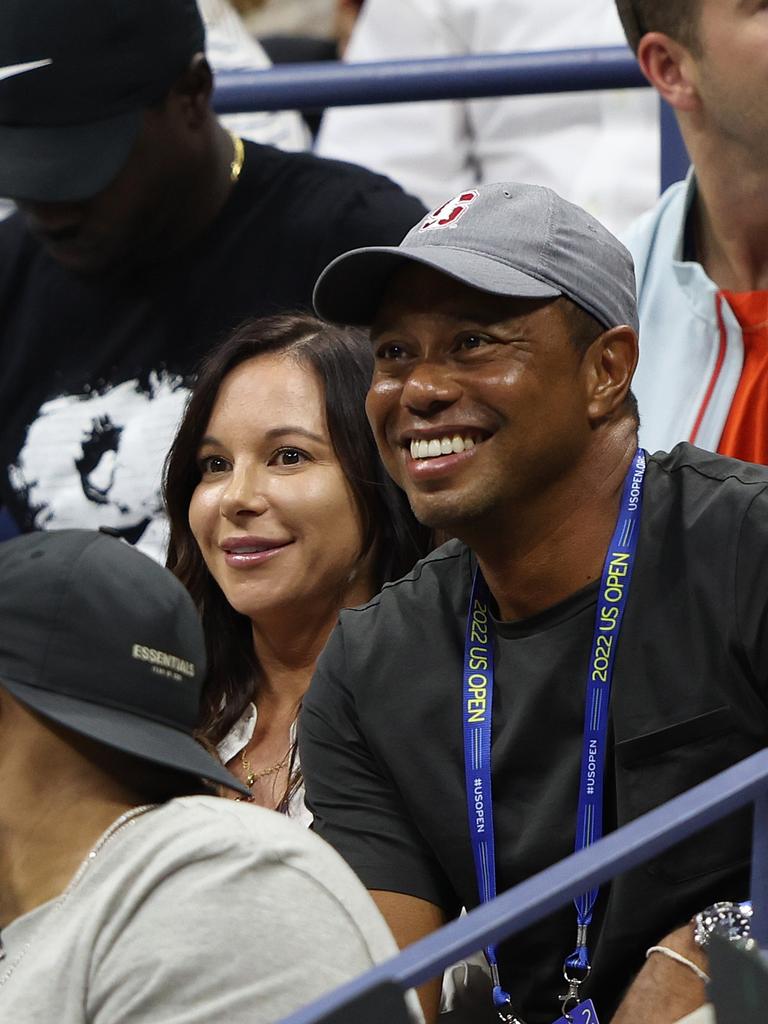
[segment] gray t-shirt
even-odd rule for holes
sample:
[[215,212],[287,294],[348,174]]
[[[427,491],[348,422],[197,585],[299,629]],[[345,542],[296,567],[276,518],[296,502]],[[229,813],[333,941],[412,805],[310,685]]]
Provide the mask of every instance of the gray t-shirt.
[[99,851],[65,901],[54,899],[11,923],[1,934],[6,956],[0,963],[0,1021],[10,1024],[165,1024],[256,1024],[272,1022],[397,951],[387,927],[359,881],[329,846],[304,828],[269,810],[212,797],[185,797],[157,807],[122,827]]

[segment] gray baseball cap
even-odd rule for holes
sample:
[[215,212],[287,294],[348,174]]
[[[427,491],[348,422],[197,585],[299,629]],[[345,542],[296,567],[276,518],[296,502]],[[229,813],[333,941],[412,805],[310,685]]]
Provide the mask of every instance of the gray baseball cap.
[[343,254],[325,267],[314,288],[314,304],[319,316],[336,323],[371,326],[388,282],[396,270],[409,262],[425,265],[482,291],[509,297],[542,299],[566,296],[607,328],[627,324],[638,330],[634,268],[631,254],[603,225],[581,208],[566,201],[549,188],[510,182],[484,185],[464,191],[421,220],[398,246],[366,247]]

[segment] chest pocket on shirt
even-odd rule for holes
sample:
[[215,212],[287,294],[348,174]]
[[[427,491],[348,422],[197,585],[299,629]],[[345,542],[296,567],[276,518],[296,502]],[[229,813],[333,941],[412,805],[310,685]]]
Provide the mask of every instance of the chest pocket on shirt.
[[[666,727],[615,744],[619,822],[625,823],[671,799],[749,756],[765,744],[756,737],[741,730],[736,716],[730,707],[723,706]],[[647,863],[646,869],[651,875],[668,882],[681,882],[716,873],[728,873],[749,863],[751,847],[751,809],[747,808],[723,819],[703,832],[697,833]],[[723,899],[745,898],[746,893],[724,893]]]

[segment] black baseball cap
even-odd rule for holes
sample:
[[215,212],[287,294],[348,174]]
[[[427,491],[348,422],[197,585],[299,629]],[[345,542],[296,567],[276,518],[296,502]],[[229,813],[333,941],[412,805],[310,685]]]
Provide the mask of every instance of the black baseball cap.
[[204,51],[205,31],[195,0],[1,0],[0,5],[0,195],[36,201],[75,201],[89,198],[106,186],[124,165],[140,130],[143,110],[163,97],[195,53]]
[[172,770],[221,784],[248,795],[248,790],[192,737],[198,722],[201,692],[206,672],[205,643],[197,610],[185,587],[167,570],[119,538],[96,531],[64,530],[29,534],[0,543],[0,685],[21,702],[44,717],[108,746]]

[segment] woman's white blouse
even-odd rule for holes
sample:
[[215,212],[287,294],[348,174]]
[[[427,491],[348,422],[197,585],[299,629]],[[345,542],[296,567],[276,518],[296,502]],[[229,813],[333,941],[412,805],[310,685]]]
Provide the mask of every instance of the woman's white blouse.
[[[246,748],[254,733],[257,721],[257,709],[254,703],[250,703],[241,716],[234,724],[228,733],[217,746],[217,751],[222,763],[226,765]],[[288,816],[309,828],[312,823],[312,815],[306,808],[304,800],[305,793],[303,783],[293,795],[289,803]],[[290,729],[290,741],[293,745],[296,740],[296,724],[295,720]],[[294,760],[294,767],[299,768],[298,751]]]

